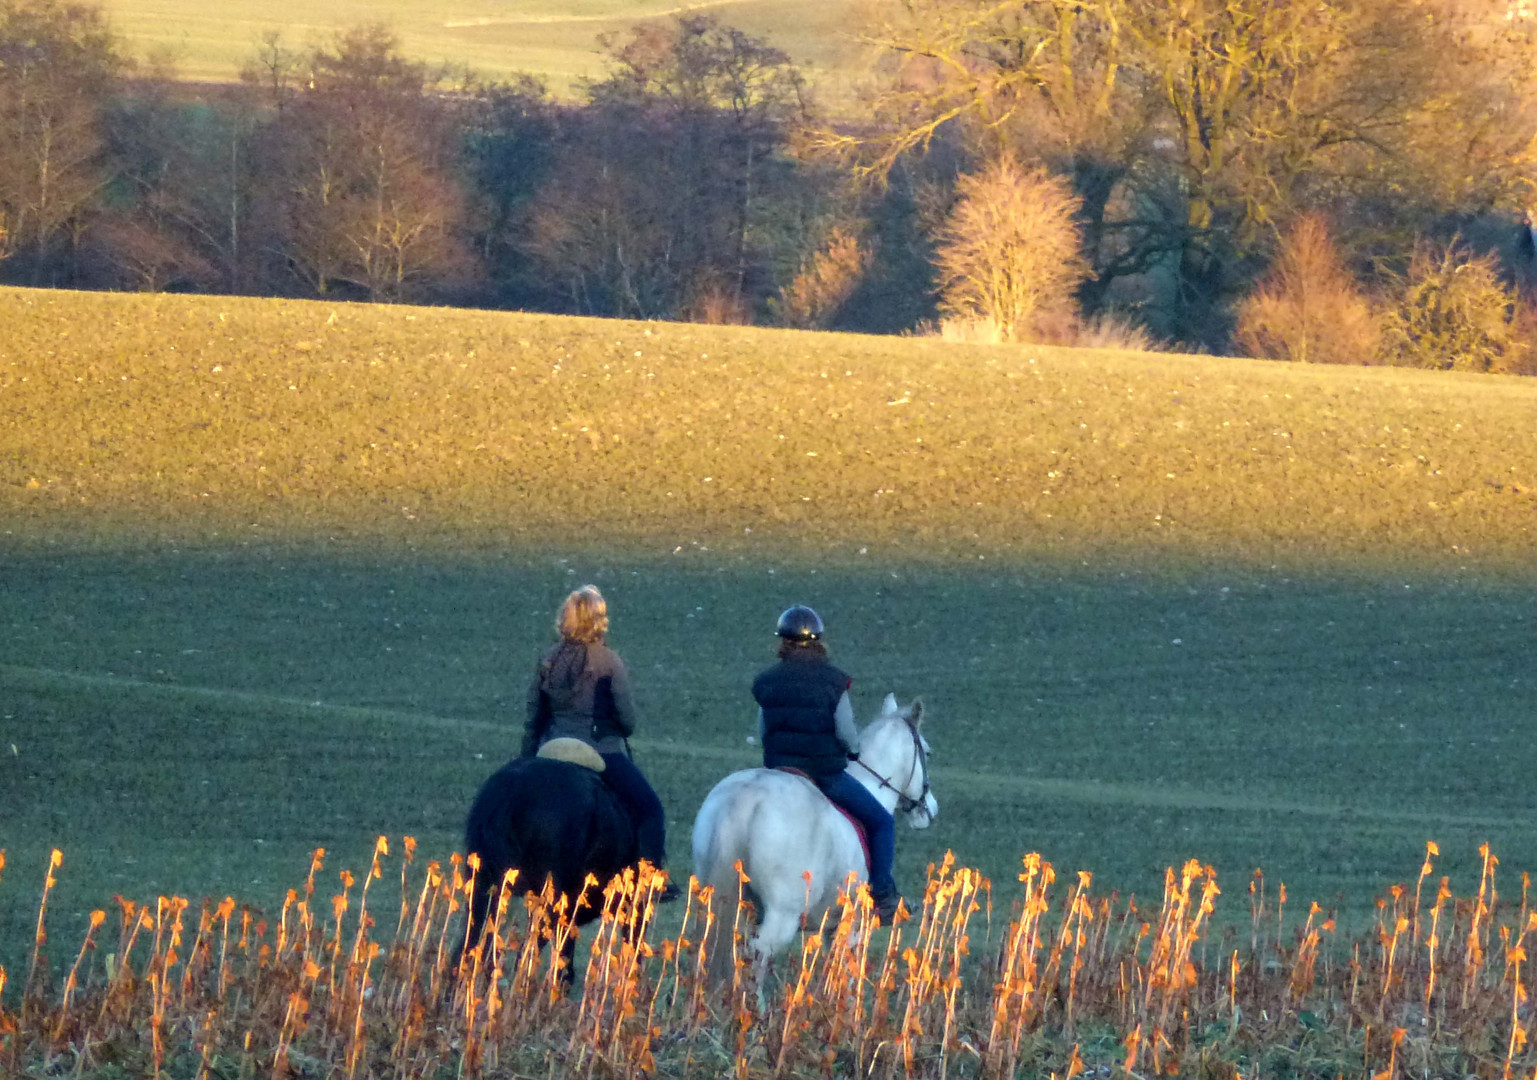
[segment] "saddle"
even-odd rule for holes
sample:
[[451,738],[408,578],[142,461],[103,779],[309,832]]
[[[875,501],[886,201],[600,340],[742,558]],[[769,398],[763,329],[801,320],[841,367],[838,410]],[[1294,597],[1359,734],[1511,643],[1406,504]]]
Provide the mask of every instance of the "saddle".
[[786,766],[779,766],[773,770],[796,776],[808,782],[841,814],[845,817],[853,828],[859,841],[864,860],[867,877],[871,866],[871,852],[866,828],[852,813],[826,796],[815,784],[809,774],[797,768]]
[[580,739],[563,737],[551,739],[540,746],[537,752],[537,757],[561,761],[580,766],[591,770],[597,774],[605,771],[606,765],[602,757],[594,747]]

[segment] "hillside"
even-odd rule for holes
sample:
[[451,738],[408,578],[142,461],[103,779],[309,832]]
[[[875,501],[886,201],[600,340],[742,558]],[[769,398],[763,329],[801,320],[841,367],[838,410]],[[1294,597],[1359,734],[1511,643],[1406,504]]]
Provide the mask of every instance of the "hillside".
[[385,22],[399,35],[404,53],[414,59],[472,69],[482,76],[503,79],[525,72],[542,76],[557,93],[568,93],[575,79],[602,74],[596,43],[601,34],[622,34],[639,21],[686,11],[708,12],[787,51],[815,82],[835,95],[846,83],[854,52],[844,30],[857,0],[727,0],[681,5],[668,0],[388,0],[384,3],[342,0],[296,14],[294,7],[267,0],[227,0],[215,6],[188,0],[101,0],[129,55],[141,59],[158,54],[172,56],[181,77],[199,81],[232,81],[255,53],[263,33],[279,29],[291,48],[320,43],[340,29],[368,22]]
[[1220,358],[950,344],[934,341],[432,309],[202,297],[10,290],[0,295],[0,510],[13,537],[113,536],[120,527],[160,536],[364,537],[473,547],[583,538],[671,548],[717,545],[748,552],[769,546],[959,558],[1152,551],[1273,561],[1368,556],[1518,562],[1529,556],[1537,501],[1537,382],[1380,369],[1318,368]]

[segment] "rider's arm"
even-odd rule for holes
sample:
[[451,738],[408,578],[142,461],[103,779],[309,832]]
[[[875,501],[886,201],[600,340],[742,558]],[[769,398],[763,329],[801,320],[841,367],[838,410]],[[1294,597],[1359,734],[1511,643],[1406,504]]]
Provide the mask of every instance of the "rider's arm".
[[860,737],[850,699],[846,691],[840,696],[835,713],[835,730],[837,738],[850,756],[857,756],[860,748]]
[[610,675],[610,686],[614,707],[613,723],[623,737],[633,736],[636,726],[637,714],[626,668],[622,661],[615,654]]
[[547,708],[547,700],[542,689],[542,665],[529,686],[526,702],[526,716],[520,756],[529,757],[536,755],[543,730],[548,721]]

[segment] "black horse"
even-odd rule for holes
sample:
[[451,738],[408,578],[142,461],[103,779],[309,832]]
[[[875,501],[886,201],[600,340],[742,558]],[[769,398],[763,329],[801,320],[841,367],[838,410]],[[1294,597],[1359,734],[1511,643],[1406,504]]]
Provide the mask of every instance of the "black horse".
[[[557,896],[565,894],[576,925],[583,925],[601,914],[601,886],[639,861],[635,828],[620,802],[596,772],[575,764],[535,757],[514,758],[484,782],[470,808],[465,830],[466,850],[481,860],[469,909],[465,942],[478,942],[488,913],[494,909],[507,870],[518,870],[513,895],[540,892],[549,880]],[[590,874],[601,884],[595,889],[583,885]]]

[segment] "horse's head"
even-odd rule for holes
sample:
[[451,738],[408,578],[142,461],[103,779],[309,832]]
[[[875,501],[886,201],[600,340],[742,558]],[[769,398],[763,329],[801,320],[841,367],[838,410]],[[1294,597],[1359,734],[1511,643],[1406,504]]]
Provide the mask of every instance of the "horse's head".
[[898,802],[897,809],[906,814],[911,828],[927,828],[938,813],[938,805],[930,789],[929,757],[930,747],[920,728],[923,716],[923,705],[919,698],[904,706],[899,706],[894,694],[888,694],[883,702],[882,711],[862,732],[860,760],[882,786],[896,793]]

